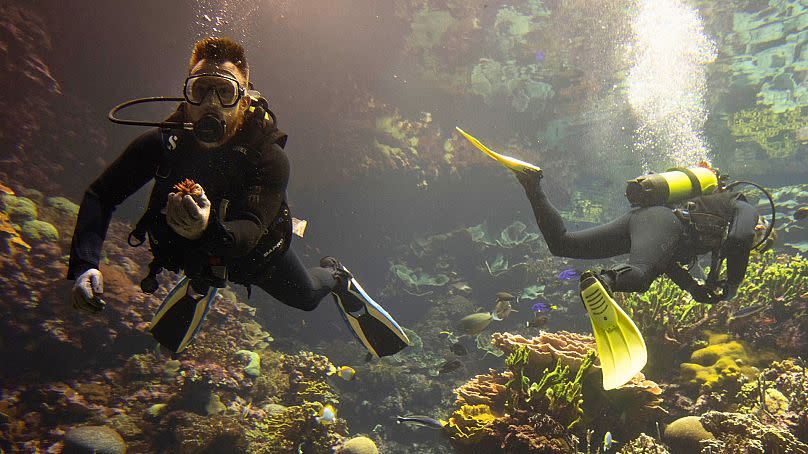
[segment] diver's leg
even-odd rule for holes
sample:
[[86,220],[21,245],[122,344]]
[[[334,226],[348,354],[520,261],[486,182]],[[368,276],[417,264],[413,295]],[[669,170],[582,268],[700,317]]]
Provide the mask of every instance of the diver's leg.
[[675,259],[677,248],[684,232],[684,226],[670,208],[659,206],[635,210],[632,214],[629,222],[630,238],[630,254],[628,263],[615,266],[601,273],[613,291],[628,292],[645,292],[658,276],[665,272]]
[[540,186],[541,174],[517,174],[520,182],[523,186],[530,201],[536,220],[551,253],[556,256],[584,259],[606,258],[628,253],[630,249],[629,222],[630,214],[624,215],[606,224],[575,232],[568,232],[561,216],[557,209],[553,206]]
[[333,268],[315,267],[306,269],[294,251],[290,248],[272,267],[264,279],[256,284],[261,288],[275,298],[287,305],[307,311],[315,310],[321,299],[337,288],[340,284],[338,273]]

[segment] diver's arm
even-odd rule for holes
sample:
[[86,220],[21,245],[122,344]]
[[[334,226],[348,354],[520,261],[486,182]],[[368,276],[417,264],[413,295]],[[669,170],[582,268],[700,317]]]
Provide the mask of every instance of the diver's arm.
[[255,171],[249,178],[247,199],[241,211],[233,212],[228,209],[227,220],[222,223],[217,220],[218,214],[211,216],[210,223],[203,236],[204,247],[210,254],[224,258],[240,257],[248,254],[257,243],[264,231],[276,218],[284,200],[289,178],[290,166],[285,152],[276,143],[265,145]]
[[752,205],[742,200],[735,200],[735,214],[726,239],[722,248],[726,260],[727,270],[727,279],[725,293],[729,290],[734,294],[744,277],[748,263],[750,251],[754,244],[755,230],[758,218],[758,213]]
[[113,212],[118,205],[153,178],[162,153],[162,145],[159,129],[153,129],[143,134],[132,141],[126,149],[87,189],[81,203],[72,240],[67,278],[74,279],[89,269],[98,268],[103,244]]
[[688,292],[695,301],[705,304],[715,304],[718,300],[717,295],[710,289],[693,277],[688,270],[678,263],[674,263],[665,270],[665,274],[678,286],[683,290]]

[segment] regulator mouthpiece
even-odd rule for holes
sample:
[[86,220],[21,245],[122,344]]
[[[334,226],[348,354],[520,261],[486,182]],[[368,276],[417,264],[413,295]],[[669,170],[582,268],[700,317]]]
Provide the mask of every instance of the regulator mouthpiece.
[[213,114],[208,113],[202,116],[198,121],[194,123],[193,130],[194,135],[199,141],[207,143],[215,143],[221,141],[225,135],[226,122]]

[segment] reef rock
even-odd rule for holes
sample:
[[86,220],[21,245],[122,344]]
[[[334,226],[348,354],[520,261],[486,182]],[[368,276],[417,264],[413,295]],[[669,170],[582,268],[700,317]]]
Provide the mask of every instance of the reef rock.
[[105,426],[82,426],[73,428],[68,430],[65,436],[64,443],[63,454],[122,454],[126,452],[126,444],[121,436],[114,430]]
[[356,437],[346,441],[336,452],[339,454],[378,454],[379,451],[375,443],[370,439],[366,437]]
[[699,444],[701,440],[712,439],[716,438],[712,434],[705,429],[698,416],[687,416],[674,421],[666,427],[664,434],[665,441],[677,452],[696,452],[700,449]]

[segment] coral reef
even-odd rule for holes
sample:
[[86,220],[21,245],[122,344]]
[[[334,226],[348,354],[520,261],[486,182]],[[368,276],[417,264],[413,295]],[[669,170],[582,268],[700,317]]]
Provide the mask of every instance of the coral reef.
[[754,379],[759,371],[753,366],[760,363],[760,358],[754,358],[749,353],[743,343],[737,340],[732,340],[730,336],[725,334],[710,334],[708,336],[707,346],[692,352],[690,363],[682,363],[680,367],[683,378],[691,385],[700,386],[703,391],[726,390],[732,393],[740,390],[740,385],[748,379]]
[[520,348],[525,348],[528,358],[524,373],[531,376],[539,376],[543,369],[555,366],[555,361],[559,360],[561,365],[575,369],[579,368],[588,354],[596,348],[594,337],[565,331],[557,332],[541,332],[539,336],[528,339],[518,334],[504,333],[494,333],[492,340],[493,345],[508,354],[513,354]]
[[715,436],[716,440],[706,440],[701,443],[701,453],[720,452],[772,453],[778,452],[785,453],[804,454],[808,453],[808,445],[799,441],[790,433],[772,426],[768,426],[761,423],[753,416],[736,413],[727,413],[711,411],[704,414],[700,418],[704,428]]

